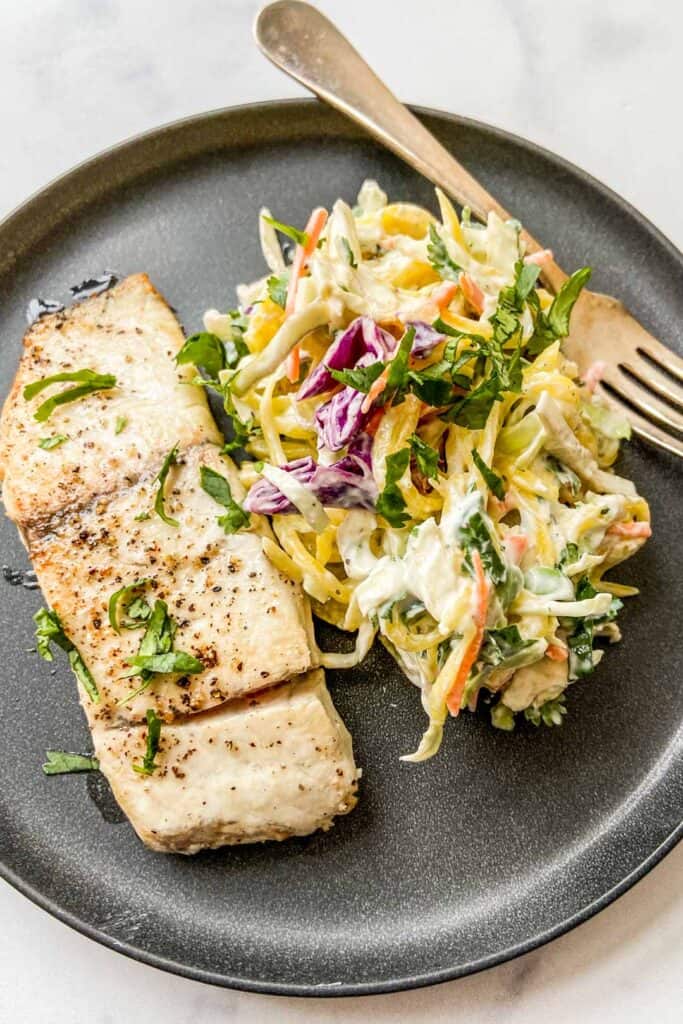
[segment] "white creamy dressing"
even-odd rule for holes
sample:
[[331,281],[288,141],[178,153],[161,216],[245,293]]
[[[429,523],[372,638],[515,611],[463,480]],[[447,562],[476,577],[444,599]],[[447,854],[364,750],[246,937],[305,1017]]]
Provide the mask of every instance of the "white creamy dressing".
[[555,512],[555,520],[559,531],[566,542],[578,544],[590,550],[596,550],[600,545],[610,524],[625,517],[626,499],[622,494],[608,494],[600,495],[588,492],[586,500],[573,507],[567,507],[557,502]]
[[471,586],[469,578],[460,572],[460,552],[457,542],[458,530],[481,505],[481,494],[472,492],[453,505],[448,514],[443,516],[440,525],[432,516],[410,531],[402,554],[386,554],[377,558],[370,549],[370,537],[377,524],[374,514],[366,512],[351,512],[337,532],[337,542],[348,577],[361,580],[354,593],[354,601],[364,618],[376,615],[383,607],[409,595],[420,601],[446,634],[457,628],[462,606],[463,592]]

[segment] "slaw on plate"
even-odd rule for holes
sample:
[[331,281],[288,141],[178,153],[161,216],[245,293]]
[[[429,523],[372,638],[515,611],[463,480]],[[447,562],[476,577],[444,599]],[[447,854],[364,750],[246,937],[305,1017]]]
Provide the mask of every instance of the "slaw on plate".
[[[274,535],[261,538],[266,554],[285,575],[302,584],[317,616],[357,635],[352,654],[318,653],[324,667],[351,667],[363,659],[377,635],[419,691],[429,721],[417,749],[403,759],[421,762],[438,752],[446,719],[487,700],[494,726],[510,730],[519,714],[537,724],[561,724],[567,686],[591,673],[603,655],[602,643],[620,639],[616,618],[622,598],[638,591],[603,579],[605,572],[634,554],[650,534],[648,505],[629,481],[610,471],[629,424],[594,394],[601,366],[595,365],[582,381],[561,350],[573,307],[590,275],[588,267],[574,273],[554,298],[538,284],[545,253],[523,256],[519,224],[490,214],[486,226],[472,222],[466,208],[459,218],[448,198],[437,188],[440,219],[411,203],[390,203],[375,181],[364,182],[353,210],[340,198],[330,212],[314,209],[304,232],[275,220],[265,208],[258,217],[261,245],[270,274],[238,289],[239,310],[206,312],[203,332],[189,338],[179,358],[203,368],[204,382],[220,390],[235,433],[227,449],[247,450],[239,471],[247,492],[244,509],[270,516]],[[286,238],[290,258],[285,258],[278,236]]]

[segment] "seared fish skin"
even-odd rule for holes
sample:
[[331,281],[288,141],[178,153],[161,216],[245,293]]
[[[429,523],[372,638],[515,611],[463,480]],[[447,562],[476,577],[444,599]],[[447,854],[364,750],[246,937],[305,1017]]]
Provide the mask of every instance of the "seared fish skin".
[[[27,332],[19,368],[0,418],[0,478],[3,482],[3,500],[8,515],[22,527],[38,523],[66,509],[84,507],[94,499],[133,482],[177,443],[183,448],[206,441],[222,442],[201,388],[190,386],[196,370],[190,366],[176,367],[174,359],[185,339],[173,312],[144,273],[129,277],[113,288],[61,312],[40,318]],[[33,415],[43,400],[74,385],[55,383],[29,402],[23,398],[24,386],[57,373],[83,369],[116,376],[118,387],[101,391],[55,409],[46,422],[38,423]],[[39,448],[41,437],[63,435],[68,439],[51,451]],[[116,423],[125,419],[125,425],[117,435]]]
[[[266,522],[255,515],[252,530],[227,535],[217,521],[224,509],[200,487],[200,467],[207,466],[229,479],[236,499],[243,493],[233,464],[210,443],[185,450],[165,481],[165,509],[180,524],[173,528],[153,513],[142,522],[134,517],[151,509],[158,484],[154,483],[155,466],[138,482],[82,510],[52,519],[43,530],[28,530],[28,548],[45,598],[60,618],[98,683],[100,702],[94,705],[83,689],[79,695],[91,725],[100,719],[110,724],[143,721],[148,707],[165,721],[201,711],[307,671],[312,665],[307,631],[310,612],[298,587],[281,575],[263,553],[258,528],[267,532]],[[142,631],[122,629],[118,635],[108,621],[108,605],[112,593],[143,578],[150,581],[145,590],[146,601],[163,600],[177,625],[175,648],[200,658],[206,670],[190,675],[156,675],[148,689],[125,705],[118,703],[142,684],[140,677],[122,678],[139,647]]]
[[[354,807],[357,776],[350,738],[332,704],[320,670],[290,682],[282,682],[311,668],[309,607],[299,587],[283,577],[263,555],[260,536],[269,531],[266,521],[253,515],[249,529],[228,536],[216,520],[226,510],[201,488],[200,467],[208,466],[229,480],[235,501],[243,497],[234,465],[218,451],[222,440],[210,414],[202,387],[191,386],[194,368],[175,366],[174,357],[185,339],[171,311],[143,273],[59,314],[44,317],[28,331],[18,374],[0,417],[0,475],[3,479],[3,501],[29,549],[43,593],[94,678],[99,698],[96,702],[78,685],[102,770],[140,837],[154,850],[193,853],[205,847],[284,838],[330,827],[334,817]],[[144,630],[113,630],[107,614],[112,593],[144,578],[146,601],[163,600],[177,628],[173,647],[203,661],[201,673],[154,675],[148,690],[126,703],[125,697],[142,683],[141,677],[121,678],[138,649]],[[55,383],[30,402],[23,399],[24,386],[48,375],[84,369],[115,375],[118,385],[55,409],[47,422],[38,423],[33,416],[37,404],[71,384]],[[163,720],[155,770],[148,776],[135,772],[145,755],[148,726],[141,724],[149,708]],[[157,475],[170,449],[178,445],[177,464],[170,467],[164,490],[164,511],[179,522],[176,529],[154,513]],[[46,451],[39,439],[60,434],[68,439]]]
[[334,708],[319,669],[295,681],[268,690],[250,698],[225,704],[213,711],[189,717],[162,728],[156,770],[152,776],[137,774],[129,766],[143,761],[147,729],[141,726],[109,730],[94,726],[95,751],[116,798],[142,840],[154,851],[193,854],[204,848],[287,838],[330,827],[336,815],[348,813],[355,805],[358,772],[354,763],[350,736]]

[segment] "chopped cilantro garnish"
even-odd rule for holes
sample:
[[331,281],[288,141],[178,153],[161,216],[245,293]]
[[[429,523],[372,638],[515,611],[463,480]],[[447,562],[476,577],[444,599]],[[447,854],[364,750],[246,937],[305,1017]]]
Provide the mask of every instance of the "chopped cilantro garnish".
[[177,463],[178,443],[169,452],[165,458],[159,472],[154,481],[158,486],[154,502],[154,511],[167,525],[178,528],[180,523],[165,512],[165,499],[164,490],[166,481],[171,467]]
[[329,372],[334,379],[345,386],[349,386],[360,392],[367,394],[384,369],[384,363],[378,361],[366,367],[362,367],[344,370],[336,370],[328,367]]
[[422,440],[417,434],[413,433],[408,439],[411,451],[416,461],[417,467],[424,477],[428,479],[436,479],[438,476],[438,470],[439,454],[433,447]]
[[427,250],[428,257],[432,266],[442,278],[458,281],[462,268],[450,257],[445,243],[439,234],[434,224],[430,224],[429,231],[430,242],[428,243]]
[[473,430],[479,430],[484,428],[494,404],[502,399],[500,378],[495,373],[485,379],[473,390],[463,398],[455,402],[443,416],[445,420]]
[[68,440],[68,435],[58,434],[50,437],[40,439],[38,447],[44,450],[52,450]]
[[563,719],[567,712],[565,704],[565,694],[563,693],[556,698],[547,701],[539,707],[529,707],[524,710],[525,719],[536,726],[543,724],[549,727],[562,725]]
[[271,216],[262,215],[264,220],[278,231],[291,239],[298,245],[305,246],[308,241],[308,237],[307,233],[285,223],[281,222]]
[[147,730],[146,749],[142,764],[133,764],[133,770],[140,774],[151,775],[158,766],[155,761],[159,748],[162,720],[159,718],[154,710],[150,708],[146,713]]
[[357,268],[357,262],[348,239],[345,237],[341,237],[341,243],[345,253],[347,261],[353,270]]
[[228,454],[237,449],[244,448],[250,439],[258,430],[252,416],[247,420],[242,420],[236,406],[228,384],[223,388],[224,404],[224,410],[231,422],[233,438],[222,447],[222,453]]
[[43,764],[42,769],[45,774],[49,775],[95,771],[99,769],[99,760],[93,756],[53,750],[46,750],[47,761]]
[[492,666],[499,665],[516,654],[533,644],[534,640],[523,640],[517,625],[512,624],[498,629],[490,629],[486,631],[480,654],[481,661]]
[[34,414],[34,418],[39,422],[45,422],[57,407],[77,400],[88,395],[101,390],[107,390],[115,387],[117,383],[116,377],[110,374],[99,374],[90,369],[59,373],[43,378],[24,387],[23,396],[25,400],[30,400],[52,384],[60,382],[77,382],[77,387],[67,389],[49,398],[40,405]]
[[377,500],[376,507],[377,512],[384,517],[391,526],[397,528],[402,528],[411,517],[405,512],[406,504],[398,484],[398,482],[409,467],[411,448],[405,448],[386,457],[386,474],[385,485]]
[[242,357],[247,354],[249,350],[241,336],[241,329],[236,323],[233,327],[233,337],[227,342],[223,342],[217,335],[206,331],[193,334],[186,341],[176,357],[176,364],[181,365],[190,364],[198,367],[220,386],[217,382],[217,378],[222,370],[234,368]]
[[55,611],[42,608],[33,616],[36,627],[36,646],[38,654],[46,661],[53,661],[51,643],[56,643],[67,655],[71,669],[93,703],[98,703],[100,698],[96,684],[79,651],[64,632],[59,616]]
[[140,654],[134,656],[129,659],[129,663],[135,668],[143,672],[159,674],[182,673],[193,674],[203,671],[203,663],[194,656],[182,651],[170,651],[165,653],[144,655]]
[[388,374],[384,394],[388,400],[392,400],[405,386],[411,349],[415,335],[415,328],[411,326],[407,328],[401,339],[393,357],[388,365]]
[[208,466],[201,466],[200,471],[202,489],[207,493],[219,504],[228,510],[226,514],[218,517],[218,523],[227,534],[235,533],[250,523],[250,514],[246,511],[233,499],[230,485],[226,478]]
[[576,543],[569,542],[561,552],[558,564],[558,569],[564,569],[567,565],[571,565],[578,561],[579,557],[579,549]]
[[592,272],[590,267],[584,267],[575,272],[562,286],[555,297],[547,313],[542,313],[536,292],[531,293],[529,297],[530,304],[535,311],[535,329],[527,347],[530,355],[537,355],[558,339],[568,336],[572,310],[582,290],[590,278]]
[[[141,579],[119,589],[111,595],[108,605],[108,615],[110,624],[116,633],[120,633],[121,628],[130,629],[141,628],[152,613],[148,603],[141,597],[140,593],[150,581],[146,579]],[[127,614],[127,619],[122,618]]]
[[128,421],[127,417],[121,415],[116,418],[114,431],[115,435],[119,434],[124,430],[127,425]]
[[272,302],[284,309],[286,305],[289,280],[289,275],[285,273],[278,276],[273,275],[268,278],[266,284],[269,297]]
[[459,530],[459,542],[465,552],[465,562],[471,568],[471,553],[474,548],[479,551],[483,567],[487,572],[492,582],[497,586],[506,580],[506,567],[497,549],[483,517],[480,512],[474,512]]
[[472,456],[474,464],[481,474],[490,490],[499,500],[503,501],[505,497],[505,486],[502,478],[497,474],[484,462],[476,448],[472,449]]
[[156,599],[151,614],[147,617],[145,631],[137,654],[127,659],[131,667],[122,678],[128,678],[138,675],[142,678],[143,682],[139,688],[129,693],[118,702],[119,705],[127,704],[146,689],[150,684],[154,674],[178,673],[191,674],[201,672],[204,667],[201,660],[187,653],[173,650],[176,627],[176,623],[169,614],[166,602]]

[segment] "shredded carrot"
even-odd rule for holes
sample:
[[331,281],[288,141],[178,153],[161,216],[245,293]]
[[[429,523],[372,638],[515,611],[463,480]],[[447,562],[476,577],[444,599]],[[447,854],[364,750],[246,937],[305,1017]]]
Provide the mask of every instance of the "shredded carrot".
[[651,536],[652,532],[649,522],[638,522],[637,521],[625,523],[614,523],[606,530],[607,534],[615,535],[627,538],[636,538],[640,537],[647,538]]
[[510,534],[505,540],[505,547],[508,552],[511,559],[515,565],[519,565],[523,556],[527,549],[529,542],[527,537],[523,535],[518,535]]
[[583,381],[590,395],[594,393],[604,374],[607,369],[607,363],[598,359],[590,365],[584,375]]
[[460,287],[467,302],[479,315],[483,314],[485,297],[483,292],[471,276],[463,272],[459,276],[459,281]]
[[549,644],[545,652],[546,657],[554,661],[566,661],[568,658],[568,653],[567,648],[559,644]]
[[377,432],[381,421],[385,413],[385,409],[381,408],[375,411],[365,427],[365,431],[370,437],[374,437]]
[[459,286],[454,282],[444,282],[430,295],[430,301],[434,303],[441,312],[449,305],[457,292]]
[[372,385],[361,406],[361,412],[367,413],[375,400],[383,391],[385,387],[389,373],[389,365],[387,365],[379,376]]
[[548,249],[542,249],[525,256],[524,261],[525,264],[535,264],[541,267],[548,262],[553,260],[554,256],[552,250]]
[[475,592],[476,600],[476,608],[473,618],[476,629],[475,634],[466,651],[445,702],[452,717],[458,716],[460,710],[464,691],[470,671],[476,660],[483,640],[488,606],[489,588],[484,572],[479,551],[475,549],[472,553],[472,562],[475,572],[476,588]]
[[[322,231],[327,221],[328,213],[324,208],[317,208],[312,211],[306,226],[305,232],[307,236],[305,245],[297,245],[295,254],[290,273],[285,310],[287,317],[294,312],[298,283],[308,260],[315,250]],[[286,363],[287,378],[292,382],[298,381],[300,369],[300,351],[298,343],[289,353]]]

